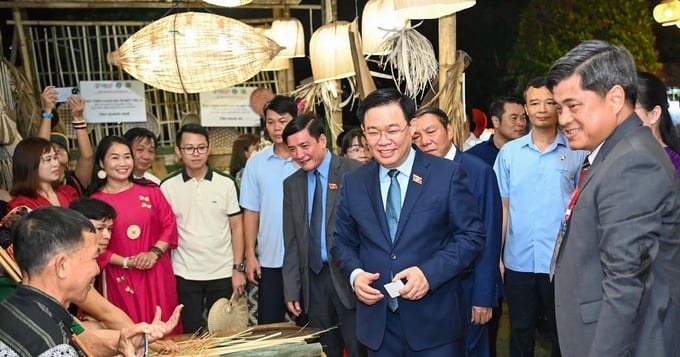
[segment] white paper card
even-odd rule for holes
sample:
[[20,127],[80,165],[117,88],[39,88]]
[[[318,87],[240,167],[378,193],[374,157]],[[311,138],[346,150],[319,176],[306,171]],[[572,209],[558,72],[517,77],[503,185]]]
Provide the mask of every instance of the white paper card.
[[386,284],[384,286],[388,293],[391,298],[395,298],[399,296],[400,296],[399,291],[400,290],[404,287],[404,284],[401,280],[397,280],[397,281]]

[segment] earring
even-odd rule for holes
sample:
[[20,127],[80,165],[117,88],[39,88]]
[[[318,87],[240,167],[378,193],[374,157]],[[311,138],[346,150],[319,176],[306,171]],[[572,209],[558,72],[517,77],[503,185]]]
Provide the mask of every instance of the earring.
[[102,169],[100,169],[97,173],[97,177],[102,180],[106,179],[107,175],[105,171]]

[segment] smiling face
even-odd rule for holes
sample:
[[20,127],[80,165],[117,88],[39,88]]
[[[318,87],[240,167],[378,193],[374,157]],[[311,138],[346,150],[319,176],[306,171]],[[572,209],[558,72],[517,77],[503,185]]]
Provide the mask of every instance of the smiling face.
[[492,121],[494,126],[494,134],[499,136],[508,141],[516,139],[526,134],[526,116],[524,108],[521,104],[509,102],[505,102],[504,105],[504,111],[500,119],[495,116],[492,117]]
[[147,170],[151,169],[155,159],[155,147],[154,143],[152,139],[147,137],[139,137],[135,138],[131,144],[133,156],[135,164],[135,171],[138,176],[142,176]]
[[616,111],[621,101],[623,90],[620,86],[615,86],[603,97],[593,91],[581,89],[581,76],[573,75],[558,83],[553,89],[559,110],[559,122],[572,149],[595,150],[618,126]]
[[411,126],[408,125],[408,120],[398,102],[392,102],[387,104],[378,106],[371,108],[366,111],[362,128],[367,140],[367,143],[372,153],[375,160],[382,166],[388,169],[395,168],[405,162],[409,154],[411,148],[413,131]]
[[452,146],[453,130],[450,125],[444,126],[437,115],[431,113],[427,113],[419,116],[411,122],[414,132],[413,141],[422,151],[439,157],[443,157],[448,153]]
[[102,168],[107,174],[107,180],[122,181],[127,181],[131,174],[134,166],[134,161],[132,155],[128,146],[120,143],[113,143],[107,150],[103,160],[99,163]]
[[326,136],[322,133],[318,139],[316,139],[310,135],[309,130],[306,128],[296,133],[288,136],[287,141],[288,148],[293,159],[304,171],[311,171],[319,167],[327,152],[326,148],[327,142]]
[[529,87],[526,92],[526,103],[525,108],[530,121],[533,127],[539,129],[545,129],[554,128],[557,124],[557,111],[553,94],[546,86],[538,88]]

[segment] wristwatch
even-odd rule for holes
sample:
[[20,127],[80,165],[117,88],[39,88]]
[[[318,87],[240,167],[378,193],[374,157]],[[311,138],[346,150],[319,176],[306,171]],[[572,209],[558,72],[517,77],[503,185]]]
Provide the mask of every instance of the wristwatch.
[[245,262],[241,262],[241,263],[233,265],[233,270],[235,270],[239,272],[244,273],[245,271]]

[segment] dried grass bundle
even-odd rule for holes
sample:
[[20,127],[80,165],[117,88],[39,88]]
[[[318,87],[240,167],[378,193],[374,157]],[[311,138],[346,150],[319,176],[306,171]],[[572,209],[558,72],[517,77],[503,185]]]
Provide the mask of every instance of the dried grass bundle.
[[[393,77],[398,88],[405,82],[405,94],[410,97],[414,98],[425,89],[438,74],[438,62],[431,42],[424,36],[415,30],[422,22],[414,26],[401,28],[396,30],[385,30],[391,33],[385,40],[381,49],[388,52],[384,59],[383,68],[388,64],[390,64]],[[398,75],[395,77],[395,69]]]
[[129,38],[115,51],[108,54],[107,58],[110,64],[117,65],[134,77],[147,84],[165,90],[178,93],[197,93],[221,89],[244,82],[259,72],[282,48],[272,40],[255,31],[252,27],[234,19],[209,13],[186,12],[167,16],[146,26]]
[[433,99],[423,106],[437,106],[447,114],[454,133],[453,143],[457,147],[462,148],[469,132],[465,123],[465,115],[461,92],[462,88],[463,72],[467,68],[471,61],[471,57],[464,51],[458,50],[456,53],[456,60],[446,71],[446,76],[442,90],[433,97]]
[[[252,351],[265,348],[269,350],[278,347],[285,347],[296,348],[302,345],[307,346],[306,341],[318,338],[323,333],[331,329],[302,334],[306,331],[304,327],[291,333],[290,332],[293,326],[289,325],[277,330],[264,331],[258,332],[257,327],[249,328],[227,336],[221,337],[214,333],[208,333],[194,334],[190,339],[176,343],[180,349],[173,356],[220,356],[233,353],[248,351]],[[318,344],[311,344],[311,350],[318,350],[318,354],[311,354],[317,356],[321,355],[321,346]],[[157,354],[150,354],[153,356],[160,356]],[[298,355],[289,353],[286,355]]]
[[322,104],[327,118],[330,117],[329,124],[331,130],[332,142],[334,143],[338,135],[343,131],[342,122],[342,116],[332,116],[333,113],[339,111],[347,105],[353,102],[358,95],[356,80],[356,76],[347,78],[350,88],[350,92],[346,100],[342,101],[342,92],[339,81],[334,80],[317,83],[312,82],[300,85],[297,89],[290,93],[292,97],[303,100],[305,104],[301,111],[303,113],[315,112],[315,105]]

